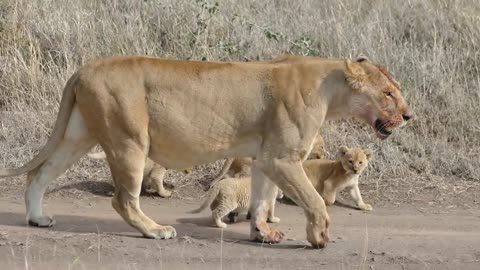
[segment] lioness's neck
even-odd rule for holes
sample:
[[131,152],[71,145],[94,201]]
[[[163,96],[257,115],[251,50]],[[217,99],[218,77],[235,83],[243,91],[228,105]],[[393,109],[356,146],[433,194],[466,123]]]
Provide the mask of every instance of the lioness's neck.
[[319,96],[321,103],[322,109],[325,113],[325,117],[324,120],[331,120],[350,116],[350,98],[352,94],[352,90],[346,79],[345,70],[346,72],[346,65],[344,60],[336,60],[330,62],[319,70],[321,80],[319,88]]

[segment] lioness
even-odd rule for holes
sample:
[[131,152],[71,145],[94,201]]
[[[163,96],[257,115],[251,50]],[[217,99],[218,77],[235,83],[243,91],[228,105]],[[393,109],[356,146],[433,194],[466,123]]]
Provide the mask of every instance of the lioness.
[[[213,186],[207,193],[206,198],[203,203],[198,209],[191,211],[191,213],[199,213],[209,206],[212,211],[212,218],[217,227],[224,228],[228,226],[222,221],[224,217],[228,215],[230,222],[235,222],[237,217],[240,212],[248,210],[250,204],[251,184],[251,177],[242,177],[238,178],[227,178],[220,181]],[[274,211],[276,198],[283,195],[276,187],[278,193],[270,202],[267,219],[268,222],[275,223],[280,222],[279,218],[274,216]]]
[[[237,178],[244,176],[250,176],[251,172],[252,158],[245,157],[241,158],[230,158],[226,160],[220,172],[210,184],[210,188],[214,185],[220,180],[226,177]],[[317,134],[311,151],[307,159],[319,159],[324,157],[324,141],[320,134]]]
[[127,223],[149,238],[171,238],[177,236],[174,227],[159,225],[144,214],[139,205],[139,196],[146,156],[168,168],[181,169],[225,158],[246,156],[256,158],[252,166],[251,227],[251,239],[271,243],[278,243],[285,237],[281,231],[266,224],[269,202],[275,195],[275,184],[298,205],[304,209],[307,220],[307,239],[316,249],[326,246],[330,221],[324,201],[309,181],[302,167],[302,162],[307,157],[320,126],[328,119],[354,117],[371,125],[380,139],[386,139],[396,128],[404,125],[413,116],[401,93],[399,85],[385,69],[362,58],[354,60],[330,59],[297,56],[277,62],[207,62],[171,60],[137,56],[123,56],[102,59],[86,64],[71,76],[64,89],[56,124],[49,139],[37,156],[20,168],[0,170],[0,177],[29,173],[25,197],[28,223],[37,226],[52,226],[55,220],[42,212],[42,199],[48,183],[60,175],[99,142],[105,152],[115,184],[115,193],[111,204]]
[[[153,188],[161,197],[166,198],[170,197],[172,195],[172,191],[167,190],[164,186],[163,181],[165,174],[167,169],[151,160],[151,159],[147,158],[145,164],[143,175],[142,188],[146,189]],[[92,153],[88,154],[88,157],[95,159],[105,159],[107,155],[103,152]],[[188,173],[188,170],[184,170],[184,173]]]
[[359,209],[368,211],[372,210],[371,205],[364,203],[358,185],[359,175],[364,171],[372,157],[373,156],[370,150],[363,150],[360,148],[354,148],[350,149],[345,146],[340,146],[338,154],[338,160],[330,160],[320,159],[308,160],[303,163],[303,167],[308,177],[316,189],[325,201],[326,205],[333,205],[335,201],[337,192],[339,192],[345,188],[348,188],[351,196],[355,201]]

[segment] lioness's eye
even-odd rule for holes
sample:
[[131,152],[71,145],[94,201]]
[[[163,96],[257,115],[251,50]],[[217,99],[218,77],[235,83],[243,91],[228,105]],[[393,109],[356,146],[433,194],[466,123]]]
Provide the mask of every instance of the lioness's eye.
[[388,97],[393,97],[392,92],[385,92],[385,95]]
[[362,161],[360,161],[359,164],[362,164]]
[[352,164],[353,162],[353,160],[349,160],[349,163]]

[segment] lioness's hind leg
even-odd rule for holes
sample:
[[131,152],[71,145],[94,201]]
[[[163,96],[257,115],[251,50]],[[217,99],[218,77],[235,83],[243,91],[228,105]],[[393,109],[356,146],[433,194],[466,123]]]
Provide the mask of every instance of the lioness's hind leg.
[[146,148],[127,139],[127,142],[119,143],[115,144],[117,148],[122,150],[118,151],[113,155],[107,151],[107,159],[109,163],[112,175],[115,185],[115,194],[112,200],[112,206],[129,225],[135,228],[142,233],[144,237],[149,238],[168,239],[176,236],[176,232],[174,228],[170,226],[162,226],[156,223],[144,214],[139,205],[139,200],[145,163],[146,153]]
[[53,218],[43,214],[42,206],[42,202],[45,190],[50,182],[55,179],[63,173],[76,161],[88,152],[90,148],[94,146],[96,142],[90,135],[85,125],[84,120],[75,106],[70,117],[69,122],[62,141],[53,154],[39,167],[28,173],[27,180],[27,186],[25,194],[25,199],[28,223],[33,226],[46,227],[54,225],[55,222]]

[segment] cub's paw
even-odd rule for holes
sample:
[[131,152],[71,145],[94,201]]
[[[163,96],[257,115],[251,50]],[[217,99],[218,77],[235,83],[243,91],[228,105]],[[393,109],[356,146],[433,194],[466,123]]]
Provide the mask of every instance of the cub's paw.
[[267,222],[272,223],[278,223],[280,222],[280,218],[273,216],[274,217],[269,217],[267,220]]
[[357,206],[360,207],[358,208],[365,211],[369,211],[373,210],[372,206],[369,204],[365,204]]
[[172,195],[172,191],[170,191],[165,189],[163,190],[157,191],[157,193],[158,193],[160,197],[165,198],[170,198]]
[[228,215],[229,222],[231,223],[235,223],[237,222],[239,213],[237,212],[230,212]]
[[220,228],[226,228],[227,226],[227,224],[221,221],[217,221],[219,222],[215,222],[215,225]]

